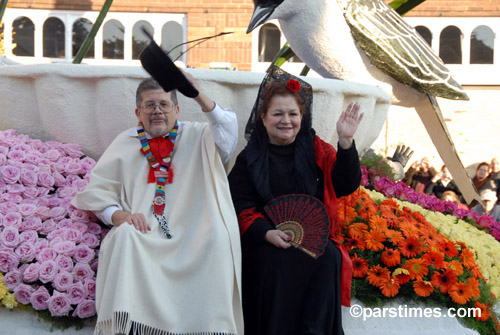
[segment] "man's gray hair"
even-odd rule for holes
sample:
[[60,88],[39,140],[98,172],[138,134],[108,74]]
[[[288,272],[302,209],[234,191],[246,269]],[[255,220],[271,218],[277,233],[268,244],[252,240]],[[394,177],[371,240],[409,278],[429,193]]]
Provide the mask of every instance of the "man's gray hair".
[[[148,79],[143,80],[139,85],[136,92],[136,105],[139,109],[142,103],[142,93],[145,91],[163,89],[158,83],[157,81],[152,78],[148,78]],[[175,89],[170,91],[170,95],[172,102],[176,105],[178,105],[178,101],[176,91]]]

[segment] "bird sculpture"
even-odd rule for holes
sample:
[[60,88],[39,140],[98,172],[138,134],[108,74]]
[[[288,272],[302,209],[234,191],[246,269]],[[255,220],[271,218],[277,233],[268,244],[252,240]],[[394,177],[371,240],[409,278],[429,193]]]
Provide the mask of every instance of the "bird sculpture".
[[254,10],[247,33],[270,20],[277,19],[288,42],[296,55],[312,69],[325,78],[334,78],[379,86],[384,89],[391,95],[392,103],[396,105],[415,108],[437,150],[468,202],[478,198],[477,192],[470,179],[456,151],[435,97],[440,97],[459,100],[468,100],[467,94],[423,38],[392,9],[381,0],[254,0]]

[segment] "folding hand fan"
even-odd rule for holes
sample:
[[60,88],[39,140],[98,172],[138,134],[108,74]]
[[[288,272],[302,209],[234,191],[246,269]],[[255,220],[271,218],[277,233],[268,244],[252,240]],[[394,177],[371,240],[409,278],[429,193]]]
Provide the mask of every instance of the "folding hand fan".
[[286,233],[291,239],[291,244],[316,259],[323,254],[328,241],[329,229],[329,219],[325,208],[321,201],[314,197],[308,195],[298,194],[279,196],[271,201],[264,207],[266,213],[278,229]]

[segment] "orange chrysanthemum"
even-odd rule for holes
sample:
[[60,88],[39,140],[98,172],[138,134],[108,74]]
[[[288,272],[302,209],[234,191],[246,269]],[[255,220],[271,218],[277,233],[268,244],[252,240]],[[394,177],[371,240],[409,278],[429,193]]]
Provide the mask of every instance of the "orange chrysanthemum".
[[447,269],[443,271],[445,272],[435,272],[432,277],[431,281],[434,287],[439,289],[442,294],[447,293],[448,291],[451,287],[453,285],[457,282],[457,273],[450,269]]
[[463,248],[460,257],[462,261],[462,263],[466,268],[470,269],[476,266],[474,255],[474,254],[471,250],[467,248]]
[[393,210],[397,210],[399,209],[399,205],[393,198],[389,198],[385,200],[380,204],[381,209],[382,208],[386,208],[385,207],[389,208]]
[[447,239],[439,245],[442,251],[446,254],[445,255],[451,258],[452,257],[454,257],[458,255],[458,251],[456,247],[456,245],[453,241]]
[[348,227],[348,235],[354,238],[361,238],[365,235],[368,230],[368,226],[366,224],[359,222],[355,222],[357,223],[350,224]]
[[368,272],[369,266],[368,267],[368,262],[366,259],[360,258],[356,253],[355,255],[352,259],[353,271],[353,277],[357,278],[361,278],[365,277]]
[[383,217],[376,215],[372,215],[374,216],[370,217],[369,224],[371,228],[372,229],[380,231],[385,231],[387,228],[387,223]]
[[422,251],[422,245],[418,238],[414,236],[411,236],[406,239],[400,242],[399,247],[400,251],[401,249],[401,254],[406,257],[415,257],[421,253]]
[[383,243],[386,239],[385,235],[381,232],[377,230],[371,230],[365,235],[365,239],[366,247],[368,250],[377,251],[384,249],[384,247]]
[[383,295],[387,297],[394,297],[399,291],[400,285],[398,279],[393,277],[388,277],[390,278],[385,278],[381,279],[379,286]]
[[479,280],[476,278],[469,278],[468,282],[470,289],[471,287],[472,294],[472,298],[478,298],[480,295]]
[[474,305],[475,307],[480,309],[480,313],[478,316],[476,313],[475,318],[479,321],[485,321],[490,317],[490,313],[488,311],[488,306],[478,301],[476,301]]
[[359,238],[349,238],[351,239],[347,239],[344,243],[344,245],[348,251],[355,249],[365,250],[365,243],[363,239]]
[[414,282],[413,286],[415,293],[419,296],[424,297],[428,297],[432,293],[434,289],[431,282],[422,280],[418,280]]
[[431,265],[438,269],[440,269],[444,267],[444,257],[443,253],[435,251],[431,251],[427,253],[422,257],[429,267]]
[[400,254],[399,250],[387,249],[381,254],[381,259],[384,264],[389,267],[392,267],[400,264],[401,260],[400,258]]
[[445,268],[449,268],[453,270],[457,273],[458,276],[462,274],[463,272],[463,268],[462,264],[458,261],[457,260],[453,260],[446,264],[445,263]]
[[458,282],[453,285],[452,285],[448,291],[448,293],[454,302],[458,304],[465,304],[471,299],[472,295],[472,291],[468,284],[463,282]]
[[353,207],[345,205],[346,206],[339,206],[338,209],[338,218],[339,218],[341,222],[350,223],[356,218],[357,214],[357,213]]
[[440,240],[440,235],[435,232],[431,231],[421,232],[420,236],[425,244],[430,245],[436,245],[438,244]]
[[395,246],[399,245],[400,242],[404,240],[404,238],[401,232],[396,230],[388,229],[384,232],[384,233],[389,241]]
[[477,264],[470,268],[469,269],[474,278],[481,278],[485,279],[483,275],[482,274],[480,267]]
[[367,277],[368,280],[371,285],[376,286],[378,287],[382,279],[389,279],[390,275],[390,273],[388,269],[379,265],[374,265],[376,266],[372,266],[368,272]]
[[424,276],[428,274],[429,269],[424,260],[420,258],[420,259],[408,259],[403,267],[409,271],[410,279],[422,279],[423,277]]
[[371,216],[376,214],[377,212],[377,207],[371,202],[365,201],[362,206],[358,209],[358,215],[364,219],[364,220],[369,221],[369,220]]

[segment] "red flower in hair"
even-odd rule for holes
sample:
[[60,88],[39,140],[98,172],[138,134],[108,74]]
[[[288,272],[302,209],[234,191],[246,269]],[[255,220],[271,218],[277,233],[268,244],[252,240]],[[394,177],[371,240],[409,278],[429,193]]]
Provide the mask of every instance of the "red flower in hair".
[[299,81],[293,79],[289,79],[287,83],[287,87],[290,91],[295,92],[299,92],[300,90],[300,85]]

